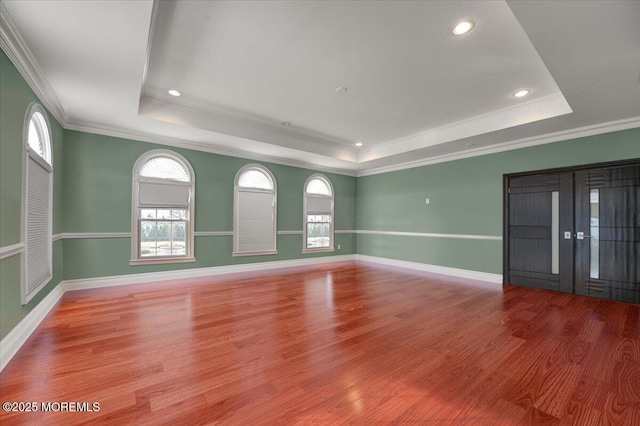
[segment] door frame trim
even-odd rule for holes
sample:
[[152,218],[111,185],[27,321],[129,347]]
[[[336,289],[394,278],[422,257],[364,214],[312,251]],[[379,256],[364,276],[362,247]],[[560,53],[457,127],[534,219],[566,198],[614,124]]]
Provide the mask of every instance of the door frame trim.
[[640,157],[636,158],[622,160],[561,167],[529,171],[517,172],[513,173],[503,174],[503,216],[502,220],[503,224],[503,284],[509,284],[508,282],[509,248],[509,239],[510,239],[508,222],[509,216],[509,183],[510,179],[519,177],[563,173],[582,171],[592,169],[616,167],[621,167],[638,164],[640,163]]

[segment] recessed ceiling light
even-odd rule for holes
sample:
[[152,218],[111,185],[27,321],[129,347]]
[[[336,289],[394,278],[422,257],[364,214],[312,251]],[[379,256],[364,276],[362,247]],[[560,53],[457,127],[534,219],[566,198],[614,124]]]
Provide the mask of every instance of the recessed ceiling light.
[[360,147],[364,145],[363,144],[362,142],[356,142],[355,145],[356,147]]
[[523,90],[519,90],[514,93],[513,96],[519,98],[524,97],[530,94],[532,92],[528,89],[521,89]]
[[453,28],[453,34],[456,35],[462,35],[468,32],[473,28],[475,24],[473,21],[469,20],[465,20],[460,22]]
[[291,126],[291,122],[284,121],[286,122],[282,122],[281,125],[287,127]]
[[347,92],[347,88],[343,86],[340,86],[336,88],[336,92],[339,92],[337,93],[343,94]]
[[171,95],[176,97],[181,96],[181,92],[177,90],[173,89],[167,91]]

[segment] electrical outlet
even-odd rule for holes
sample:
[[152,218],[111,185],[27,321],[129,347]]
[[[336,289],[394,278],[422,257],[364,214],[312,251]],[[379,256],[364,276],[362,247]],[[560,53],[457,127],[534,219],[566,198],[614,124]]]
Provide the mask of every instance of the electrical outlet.
[[338,251],[339,250],[341,249],[341,245],[339,243],[337,246]]
[[425,204],[429,205],[427,204],[430,204],[430,199],[428,198],[426,198],[425,203]]

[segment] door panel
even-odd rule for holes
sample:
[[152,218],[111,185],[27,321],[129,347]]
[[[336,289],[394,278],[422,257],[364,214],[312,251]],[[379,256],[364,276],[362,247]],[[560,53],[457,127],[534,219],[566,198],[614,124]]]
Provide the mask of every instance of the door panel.
[[568,292],[572,292],[572,269],[561,265],[561,259],[571,254],[572,248],[560,239],[561,229],[567,229],[561,214],[572,208],[571,196],[562,196],[571,186],[571,176],[566,174],[539,175],[516,177],[509,180],[509,213],[508,222],[509,248],[508,253],[509,261],[507,266],[508,282],[546,289]]
[[580,289],[580,294],[640,304],[640,165],[629,166],[576,172],[576,232],[583,232],[588,238],[576,240],[576,287]]
[[[511,238],[511,255],[512,259],[510,266],[515,274],[522,275],[517,273],[526,271],[530,272],[551,273],[551,256],[552,258],[550,238],[541,239],[537,238]],[[519,256],[520,253],[526,253],[526,255]],[[548,228],[546,234],[550,232]]]
[[541,191],[539,187],[520,189],[520,191],[528,191],[521,193],[515,192],[516,190],[512,188],[510,207],[510,225],[516,227],[521,226],[526,227],[539,226],[545,228],[547,232],[545,236],[549,237],[549,229],[551,225],[550,221],[551,213],[551,192],[560,190],[558,185],[545,192],[532,192],[535,191]]
[[505,281],[514,284],[568,292],[589,296],[635,303],[640,303],[640,162],[629,162],[624,165],[516,176],[507,178],[508,196],[506,224]]

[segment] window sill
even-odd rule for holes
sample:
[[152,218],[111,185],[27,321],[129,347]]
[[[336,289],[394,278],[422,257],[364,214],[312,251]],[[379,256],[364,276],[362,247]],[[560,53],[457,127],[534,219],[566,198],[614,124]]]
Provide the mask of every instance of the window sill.
[[130,265],[144,265],[161,264],[184,263],[192,263],[196,261],[195,257],[190,257],[168,258],[163,258],[138,259],[130,259]]
[[332,247],[328,247],[330,248],[315,248],[303,249],[302,253],[310,253],[329,252],[333,252],[336,250]]
[[271,250],[269,251],[265,251],[245,252],[234,252],[232,253],[232,257],[254,256],[269,255],[275,255],[278,253],[277,250]]

